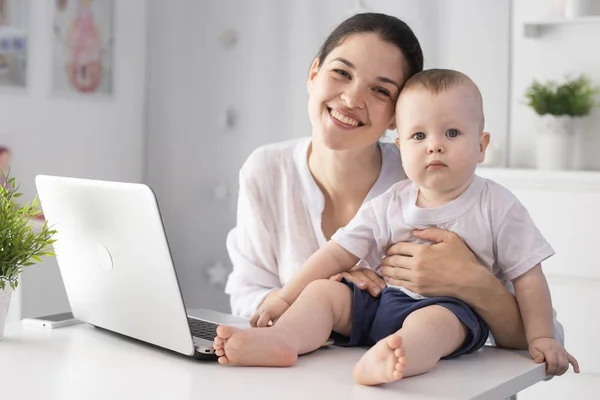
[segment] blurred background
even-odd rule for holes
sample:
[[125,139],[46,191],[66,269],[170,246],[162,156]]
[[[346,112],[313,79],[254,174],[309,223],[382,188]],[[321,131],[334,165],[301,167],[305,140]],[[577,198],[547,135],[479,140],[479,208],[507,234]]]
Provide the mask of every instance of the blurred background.
[[[148,183],[157,194],[187,307],[226,310],[230,308],[222,287],[231,268],[225,247],[225,236],[235,223],[238,169],[252,150],[263,144],[312,134],[307,114],[306,80],[309,67],[322,41],[337,24],[358,10],[388,13],[406,21],[413,28],[425,52],[425,67],[456,68],[471,76],[483,93],[487,129],[493,134],[487,175],[512,183],[525,177],[527,184],[563,185],[600,189],[600,125],[600,114],[596,107],[581,123],[574,165],[567,168],[575,171],[544,172],[536,169],[538,117],[526,103],[524,93],[533,80],[561,79],[566,75],[586,74],[594,83],[600,83],[600,53],[597,48],[600,37],[600,1],[540,0],[131,0],[1,0],[0,5],[0,144],[10,149],[12,174],[17,177],[28,201],[35,196],[34,176],[41,174]],[[23,317],[66,311],[69,307],[54,259],[24,271],[18,312]],[[82,21],[95,24],[95,35],[84,30]]]

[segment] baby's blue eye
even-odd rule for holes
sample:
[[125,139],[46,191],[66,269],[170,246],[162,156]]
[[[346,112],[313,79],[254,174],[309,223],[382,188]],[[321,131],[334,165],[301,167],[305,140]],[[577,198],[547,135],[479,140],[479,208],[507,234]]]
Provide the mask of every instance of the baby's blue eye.
[[450,130],[446,131],[445,136],[450,138],[454,138],[460,135],[460,132],[458,130],[454,129],[448,129]]
[[417,132],[412,135],[412,138],[416,140],[424,140],[426,136],[425,133],[421,132]]

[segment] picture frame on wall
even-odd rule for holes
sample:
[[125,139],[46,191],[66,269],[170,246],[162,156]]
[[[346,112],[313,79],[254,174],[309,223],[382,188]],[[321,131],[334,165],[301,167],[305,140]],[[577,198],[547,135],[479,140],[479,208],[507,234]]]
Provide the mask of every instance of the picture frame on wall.
[[29,4],[29,0],[0,0],[0,87],[5,88],[26,88],[27,84],[28,42]]
[[52,89],[54,93],[89,96],[109,96],[113,94],[114,42],[114,0],[54,0],[53,25],[53,34]]

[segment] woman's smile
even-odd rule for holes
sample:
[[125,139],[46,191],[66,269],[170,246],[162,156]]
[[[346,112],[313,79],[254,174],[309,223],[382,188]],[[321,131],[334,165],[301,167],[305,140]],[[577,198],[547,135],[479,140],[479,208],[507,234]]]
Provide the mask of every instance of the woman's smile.
[[350,129],[364,126],[364,123],[357,118],[350,115],[346,112],[340,110],[327,107],[328,113],[331,119],[335,125],[345,129]]

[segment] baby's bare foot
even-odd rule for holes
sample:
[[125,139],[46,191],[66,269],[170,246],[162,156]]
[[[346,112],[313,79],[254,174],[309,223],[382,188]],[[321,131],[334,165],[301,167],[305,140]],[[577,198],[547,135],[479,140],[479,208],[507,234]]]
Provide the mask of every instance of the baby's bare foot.
[[222,364],[232,364],[250,366],[266,366],[285,367],[293,365],[296,361],[298,356],[295,347],[289,342],[289,338],[284,331],[273,328],[258,328],[242,329],[226,326],[219,326],[217,329],[217,336],[214,340],[215,353],[219,357],[218,361]]
[[402,378],[406,360],[402,346],[402,338],[396,334],[392,334],[376,343],[372,348],[367,351],[354,367],[354,378],[357,383],[364,385],[376,385],[395,381]]

